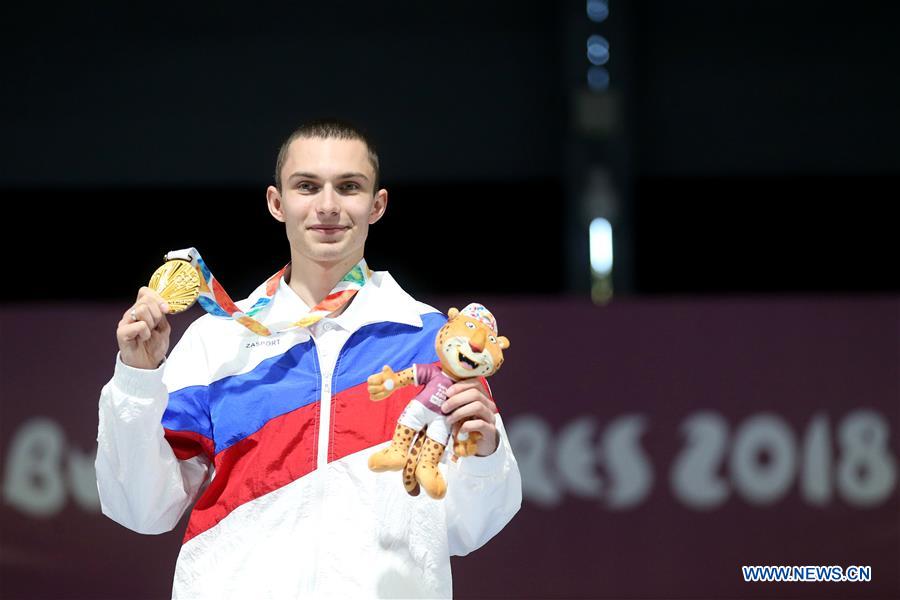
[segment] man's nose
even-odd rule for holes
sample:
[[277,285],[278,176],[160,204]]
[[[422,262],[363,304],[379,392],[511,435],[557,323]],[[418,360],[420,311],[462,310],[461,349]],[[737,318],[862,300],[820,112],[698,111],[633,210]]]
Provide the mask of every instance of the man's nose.
[[472,350],[478,353],[482,352],[484,348],[486,340],[486,335],[483,329],[479,327],[474,334],[469,343]]
[[322,213],[330,213],[335,214],[339,212],[340,208],[336,192],[331,184],[326,184],[319,195],[316,205],[317,212]]

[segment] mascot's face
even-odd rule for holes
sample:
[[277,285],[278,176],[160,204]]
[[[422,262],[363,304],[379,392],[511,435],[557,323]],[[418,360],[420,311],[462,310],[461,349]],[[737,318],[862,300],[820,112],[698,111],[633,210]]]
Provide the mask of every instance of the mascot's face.
[[444,371],[449,374],[461,379],[491,375],[499,369],[503,362],[503,350],[509,347],[509,340],[505,337],[496,335],[492,329],[479,320],[460,313],[453,307],[448,313],[449,320],[439,331],[434,345]]

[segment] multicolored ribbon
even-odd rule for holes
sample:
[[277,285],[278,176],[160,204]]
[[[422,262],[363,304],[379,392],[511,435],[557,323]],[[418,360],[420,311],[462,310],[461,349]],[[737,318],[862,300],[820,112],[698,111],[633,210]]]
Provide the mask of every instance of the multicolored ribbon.
[[285,324],[273,324],[268,327],[253,317],[269,306],[282,278],[290,263],[269,278],[265,284],[265,296],[261,297],[247,311],[241,311],[211,272],[196,249],[192,248],[168,252],[165,260],[179,259],[189,261],[197,270],[201,277],[199,303],[206,312],[214,316],[233,319],[248,329],[261,336],[267,336],[299,327],[307,327],[337,311],[349,301],[365,284],[370,278],[372,273],[363,258],[338,282],[332,291],[306,314],[296,321]]

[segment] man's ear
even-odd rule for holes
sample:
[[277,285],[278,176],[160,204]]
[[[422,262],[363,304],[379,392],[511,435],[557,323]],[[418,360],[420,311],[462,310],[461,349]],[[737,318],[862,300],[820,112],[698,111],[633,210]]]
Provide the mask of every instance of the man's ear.
[[499,345],[502,350],[507,350],[510,346],[509,339],[504,336],[500,336],[497,340]]
[[448,314],[448,320],[451,320],[455,318],[459,314],[459,310],[454,307],[449,309]]
[[387,190],[382,188],[375,194],[373,207],[368,221],[370,225],[376,223],[383,215],[386,210],[388,199],[388,194]]
[[270,214],[277,220],[283,223],[285,220],[280,193],[276,187],[271,185],[267,187],[266,192],[267,203]]

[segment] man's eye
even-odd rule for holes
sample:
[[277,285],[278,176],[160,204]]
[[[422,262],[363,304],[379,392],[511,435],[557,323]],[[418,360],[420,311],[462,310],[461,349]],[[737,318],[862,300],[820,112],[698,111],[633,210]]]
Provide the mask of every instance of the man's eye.
[[344,189],[349,190],[358,190],[361,188],[360,187],[357,183],[353,182],[349,182],[343,185]]
[[310,190],[315,188],[315,185],[309,182],[300,182],[297,187],[299,190],[304,191],[310,191]]

